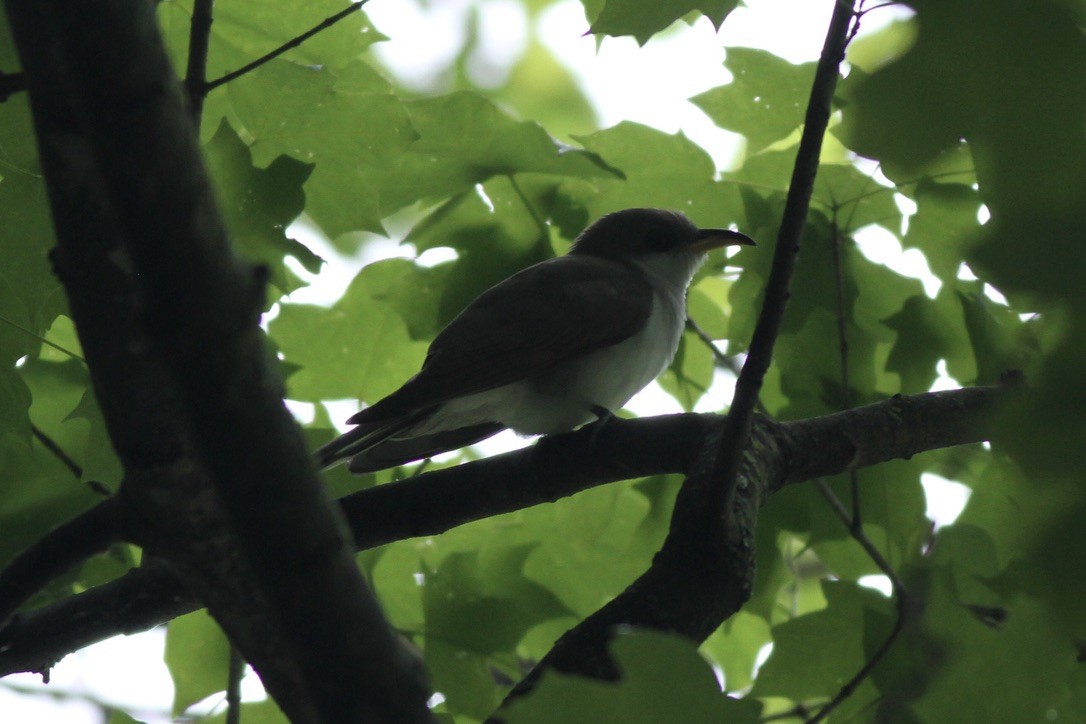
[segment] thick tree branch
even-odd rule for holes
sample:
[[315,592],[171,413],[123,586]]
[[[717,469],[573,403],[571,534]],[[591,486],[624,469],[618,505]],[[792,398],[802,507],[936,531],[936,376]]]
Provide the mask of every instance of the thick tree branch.
[[[170,559],[255,666],[284,710],[295,720],[421,721],[429,718],[421,672],[382,618],[357,569],[336,510],[323,494],[300,435],[279,399],[280,385],[270,372],[257,323],[261,278],[232,258],[184,102],[158,34],[153,5],[117,1],[82,5],[7,1],[27,77],[60,241],[58,269],[72,298],[97,393],[126,472],[123,498],[146,541]],[[82,221],[72,208],[87,189],[101,223],[92,235],[67,227]],[[61,171],[67,162],[81,172],[73,180]],[[138,394],[166,402],[159,411]],[[208,542],[191,529],[216,534]],[[239,581],[251,589],[240,598]],[[102,308],[120,312],[118,322]]]
[[[603,483],[651,474],[688,472],[703,438],[719,420],[719,416],[687,414],[634,420],[616,420],[599,431],[594,448],[590,443],[591,431],[581,431],[542,442],[531,448],[426,473],[418,477],[354,493],[340,501],[361,550],[406,538],[439,534],[463,523],[558,499]],[[780,461],[761,469],[774,472],[766,486],[770,495],[782,487],[939,448],[982,441],[987,438],[986,421],[1005,388],[981,387],[896,398],[820,418],[783,423],[756,418]],[[90,591],[22,615],[0,633],[0,675],[33,669],[37,662],[57,660],[67,653],[116,634],[145,630],[201,605],[163,564],[152,564]]]

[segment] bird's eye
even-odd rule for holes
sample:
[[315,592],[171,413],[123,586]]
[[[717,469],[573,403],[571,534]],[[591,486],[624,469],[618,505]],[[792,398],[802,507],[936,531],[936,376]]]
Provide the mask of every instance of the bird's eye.
[[671,250],[675,247],[675,242],[671,235],[659,230],[649,232],[646,236],[646,244],[649,249],[654,252],[667,252]]

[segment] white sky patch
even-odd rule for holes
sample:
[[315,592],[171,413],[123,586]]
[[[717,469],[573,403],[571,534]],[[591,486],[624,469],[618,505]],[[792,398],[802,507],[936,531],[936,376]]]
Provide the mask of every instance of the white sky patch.
[[926,259],[921,251],[917,249],[903,250],[899,239],[889,231],[877,225],[872,225],[859,230],[854,235],[855,243],[860,252],[871,262],[883,265],[902,276],[917,279],[923,284],[925,295],[934,300],[943,283],[931,272]]
[[[166,724],[172,721],[167,708],[173,696],[173,684],[163,660],[165,628],[158,628],[138,635],[113,637],[71,654],[60,661],[51,671],[51,683],[43,686],[40,676],[32,674],[15,674],[4,678],[5,683],[50,691],[69,692],[126,708],[146,724]],[[4,721],[19,722],[44,721],[76,724],[101,722],[100,710],[82,703],[63,706],[63,714],[52,708],[54,704],[47,692],[40,697],[13,696],[0,687],[0,708]]]
[[973,272],[966,262],[962,262],[959,267],[957,275],[957,279],[965,281],[975,281],[979,279]]
[[757,678],[760,669],[770,657],[774,648],[773,642],[766,642],[759,650],[756,656],[754,664],[753,677]]
[[1009,303],[1006,297],[993,286],[991,284],[985,283],[983,286],[983,292],[989,299],[998,304],[1004,306],[1009,306]]
[[429,268],[448,262],[455,261],[459,256],[458,252],[454,249],[450,247],[434,247],[424,251],[417,257],[416,262],[418,265]]
[[938,360],[936,367],[937,377],[933,382],[929,390],[932,392],[961,389],[961,383],[949,375],[946,359]]
[[580,3],[570,0],[552,6],[541,15],[538,32],[540,39],[575,76],[596,110],[602,127],[606,128],[623,121],[633,121],[670,133],[681,131],[710,154],[718,168],[730,168],[741,146],[742,137],[715,126],[705,114],[688,101],[690,97],[730,81],[731,75],[723,66],[725,54],[723,42],[707,19],[701,18],[692,26],[680,24],[641,48],[631,37],[605,38],[597,51],[596,38],[584,35],[589,26]]
[[315,418],[315,413],[316,407],[314,403],[287,399],[283,401],[288,410],[299,423],[304,425],[312,423]]
[[857,582],[859,585],[879,592],[888,598],[892,593],[892,586],[888,577],[883,574],[871,574],[859,578]]
[[972,492],[967,486],[932,473],[923,473],[920,481],[924,489],[927,509],[926,514],[928,518],[932,520],[937,528],[953,524],[961,514],[967,504]]
[[401,0],[382,0],[367,4],[364,11],[379,31],[391,39],[374,45],[373,50],[384,64],[394,69],[402,83],[415,91],[435,91],[434,81],[456,56],[464,42],[465,27],[463,19],[468,3],[464,0],[445,0],[422,7],[418,2],[405,2]]
[[467,59],[467,72],[474,82],[485,88],[495,88],[505,83],[514,62],[520,57],[527,45],[528,35],[528,19],[522,4],[513,0],[492,0],[481,5],[479,9],[479,43]]

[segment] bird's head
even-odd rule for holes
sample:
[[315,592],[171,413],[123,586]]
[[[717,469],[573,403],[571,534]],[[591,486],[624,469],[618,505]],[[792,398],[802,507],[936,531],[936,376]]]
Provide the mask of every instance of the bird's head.
[[751,238],[737,231],[715,228],[699,228],[682,213],[662,209],[634,208],[611,213],[602,217],[586,228],[573,243],[570,254],[591,255],[634,264],[657,276],[685,278],[686,283],[711,249],[734,245],[756,245]]

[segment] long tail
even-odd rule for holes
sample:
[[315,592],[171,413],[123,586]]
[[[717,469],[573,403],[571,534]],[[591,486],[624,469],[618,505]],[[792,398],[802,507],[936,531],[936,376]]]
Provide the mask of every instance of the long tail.
[[351,457],[347,468],[353,473],[359,474],[389,468],[467,446],[491,436],[505,428],[503,424],[495,422],[486,422],[460,428],[411,437],[397,438],[393,432],[379,439],[371,438],[363,445],[351,447],[352,452],[346,452],[339,457]]
[[377,423],[361,424],[343,434],[316,450],[314,454],[316,463],[320,469],[325,469],[334,465],[341,461],[349,459],[380,443],[413,425],[428,415],[430,411]]

